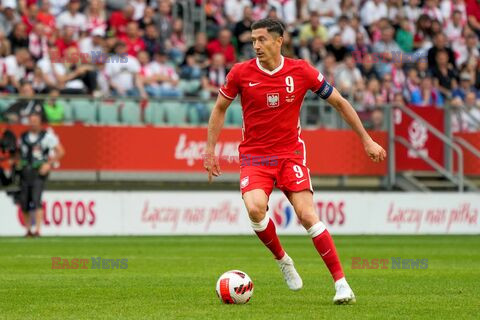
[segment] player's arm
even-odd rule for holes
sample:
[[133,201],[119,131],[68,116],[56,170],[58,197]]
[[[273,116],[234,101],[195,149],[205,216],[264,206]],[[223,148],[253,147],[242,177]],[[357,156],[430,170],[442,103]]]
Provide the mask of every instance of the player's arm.
[[212,175],[217,176],[221,175],[219,163],[215,156],[215,147],[222,128],[224,124],[225,117],[226,111],[232,101],[226,98],[221,94],[219,93],[214,107],[209,120],[208,129],[207,145],[206,150],[204,157],[204,167],[208,172],[208,176],[209,182],[212,182]]
[[378,162],[383,161],[386,157],[386,151],[372,139],[365,129],[358,115],[350,103],[344,98],[341,95],[334,87],[331,87],[332,92],[331,93],[326,100],[328,102],[339,112],[342,117],[350,126],[357,134],[360,138],[368,155],[374,162]]

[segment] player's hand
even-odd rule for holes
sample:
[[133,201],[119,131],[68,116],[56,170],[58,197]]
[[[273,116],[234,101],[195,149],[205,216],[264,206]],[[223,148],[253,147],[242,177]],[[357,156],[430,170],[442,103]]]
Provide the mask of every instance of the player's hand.
[[208,179],[209,183],[211,183],[213,178],[212,176],[218,177],[221,173],[219,163],[213,152],[207,152],[204,156],[204,167],[208,172]]
[[49,163],[45,163],[43,164],[42,164],[39,170],[39,174],[43,176],[48,174],[51,169],[51,165]]
[[379,162],[383,161],[386,157],[387,155],[385,150],[378,144],[374,141],[373,140],[369,140],[364,144],[365,150],[370,159],[375,162]]

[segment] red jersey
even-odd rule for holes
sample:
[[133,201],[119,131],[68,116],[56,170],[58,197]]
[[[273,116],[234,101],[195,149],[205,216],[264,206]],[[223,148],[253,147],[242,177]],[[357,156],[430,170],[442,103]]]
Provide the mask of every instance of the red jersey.
[[305,145],[301,137],[301,131],[299,118],[301,106],[305,95],[308,90],[317,91],[324,86],[325,81],[323,75],[306,61],[287,58],[281,57],[281,65],[274,70],[270,71],[262,67],[257,59],[252,59],[242,63],[235,64],[226,77],[226,81],[219,91],[225,98],[233,100],[237,94],[241,94],[241,102],[243,113],[243,138],[239,148],[240,157],[261,156],[267,156],[280,158],[302,158],[305,163]]

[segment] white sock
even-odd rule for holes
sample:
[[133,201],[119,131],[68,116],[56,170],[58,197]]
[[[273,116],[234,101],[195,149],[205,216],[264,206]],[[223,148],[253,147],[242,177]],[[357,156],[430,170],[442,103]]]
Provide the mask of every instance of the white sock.
[[315,238],[326,230],[326,227],[324,223],[320,221],[319,222],[315,224],[307,230],[308,234],[313,238]]
[[254,231],[260,232],[264,231],[267,227],[270,220],[269,216],[267,215],[265,215],[265,218],[259,222],[257,222],[251,221],[251,225]]
[[336,281],[335,282],[335,286],[340,285],[347,285],[348,287],[348,284],[345,277],[343,277],[341,278]]

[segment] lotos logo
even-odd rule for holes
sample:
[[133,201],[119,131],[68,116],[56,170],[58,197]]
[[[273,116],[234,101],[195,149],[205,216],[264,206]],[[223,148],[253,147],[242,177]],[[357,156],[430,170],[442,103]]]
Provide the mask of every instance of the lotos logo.
[[274,206],[273,217],[275,222],[277,226],[284,228],[288,227],[291,221],[294,214],[294,210],[290,204],[284,199],[280,201],[279,201],[275,207]]

